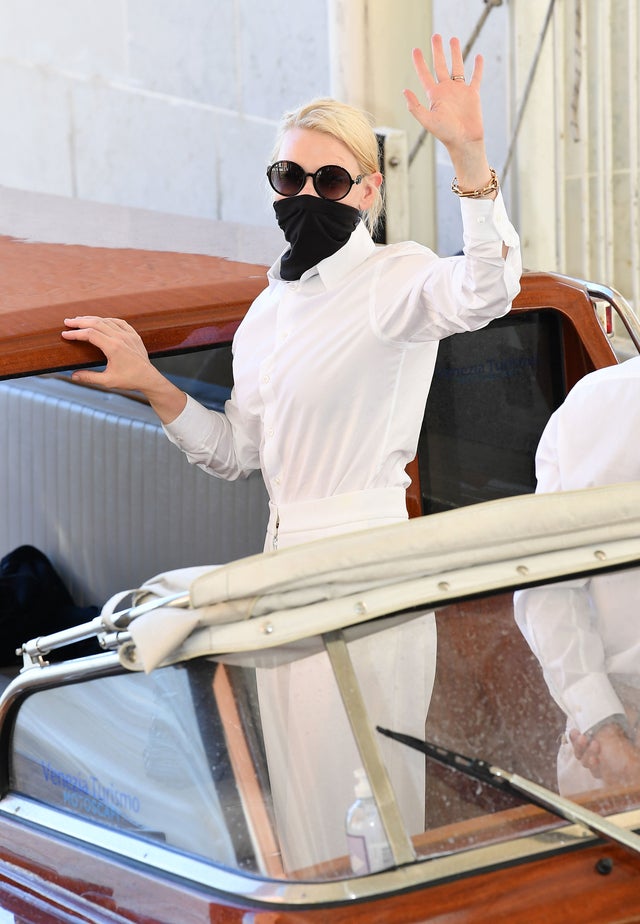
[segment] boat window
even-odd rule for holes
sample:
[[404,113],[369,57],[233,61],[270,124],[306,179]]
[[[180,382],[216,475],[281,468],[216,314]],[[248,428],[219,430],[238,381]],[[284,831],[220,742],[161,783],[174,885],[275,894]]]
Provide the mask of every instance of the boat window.
[[150,674],[122,674],[41,691],[30,696],[21,707],[13,733],[11,778],[12,788],[82,818],[205,857],[225,865],[252,866],[251,847],[239,795],[229,764],[214,689],[217,664],[203,659],[183,667],[170,667]]
[[[563,774],[567,716],[601,706],[605,680],[627,715],[629,735],[638,735],[640,677],[628,666],[638,664],[638,637],[623,607],[638,603],[638,571],[627,571],[586,580],[448,604],[434,613],[417,609],[326,636],[282,647],[220,659],[205,656],[145,673],[123,673],[32,692],[20,705],[12,734],[10,790],[70,815],[253,876],[282,880],[326,881],[353,877],[407,863],[440,859],[516,839],[524,856],[554,848],[552,841],[535,838],[566,826],[567,821],[534,805],[520,790],[504,791],[378,731],[378,727],[499,768],[569,797],[604,815],[638,808],[640,797],[640,774],[616,777],[614,764],[598,775],[579,773],[571,784]],[[375,773],[363,774],[362,739],[353,736],[368,727],[382,760],[401,834],[391,845],[376,807],[369,822],[353,806],[381,784]],[[595,642],[598,632],[611,658],[612,674],[601,677],[593,706],[588,682],[573,684],[571,655],[563,641],[575,634],[578,610],[584,617],[584,630]],[[336,673],[336,645],[352,666],[366,713],[352,712],[351,726]],[[564,677],[558,654],[569,657]]]
[[441,342],[433,382],[430,390],[418,451],[424,512],[430,513],[506,496],[533,492],[535,488],[534,455],[541,433],[549,417],[565,397],[561,316],[556,312],[544,310],[506,316],[477,331],[458,334]]
[[207,407],[215,410],[224,411],[224,403],[229,397],[233,383],[232,368],[232,352],[230,343],[214,347],[168,356],[152,358],[152,363],[179,387]]
[[[210,409],[224,412],[224,403],[229,398],[233,384],[231,343],[226,343],[215,346],[157,357],[151,357],[152,364],[178,387]],[[63,381],[72,384],[71,370],[65,370],[53,373],[48,373],[32,378],[38,380],[46,386],[47,382]],[[147,399],[138,392],[113,389],[106,393],[123,396],[143,405],[148,405]],[[103,364],[92,367],[97,371],[103,371]],[[85,388],[85,386],[76,386],[76,390]]]

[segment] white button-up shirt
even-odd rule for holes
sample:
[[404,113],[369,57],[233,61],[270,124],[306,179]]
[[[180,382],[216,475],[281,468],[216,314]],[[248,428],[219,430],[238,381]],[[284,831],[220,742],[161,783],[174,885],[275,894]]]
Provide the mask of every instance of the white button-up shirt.
[[[285,282],[279,278],[279,259],[269,271],[267,288],[254,302],[234,337],[234,389],[223,414],[209,411],[190,398],[182,414],[165,429],[170,439],[185,451],[190,461],[219,477],[234,479],[261,468],[273,508],[364,492],[368,504],[392,488],[397,518],[406,516],[403,495],[409,480],[404,467],[414,457],[440,339],[457,332],[475,329],[506,313],[519,289],[521,266],[518,235],[508,220],[500,193],[496,200],[461,200],[465,256],[441,258],[425,247],[411,241],[377,248],[362,221],[341,250],[304,273],[299,281]],[[510,248],[505,261],[502,256],[503,241]]]
[[[516,595],[515,612],[517,623],[542,666],[549,689],[574,726],[583,733],[605,719],[626,712],[622,701],[640,703],[640,574],[637,569],[523,591]],[[536,455],[537,494],[640,480],[640,455],[637,435],[640,431],[640,356],[620,364],[602,369],[583,377],[572,389],[562,406],[552,415],[542,435]]]

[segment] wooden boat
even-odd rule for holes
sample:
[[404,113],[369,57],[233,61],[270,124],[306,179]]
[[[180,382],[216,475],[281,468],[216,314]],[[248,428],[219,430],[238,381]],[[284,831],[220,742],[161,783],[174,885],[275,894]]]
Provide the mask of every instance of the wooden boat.
[[[108,607],[81,627],[57,627],[24,641],[20,658],[5,666],[6,687],[0,701],[0,906],[19,921],[261,922],[496,922],[640,920],[640,860],[636,847],[640,783],[583,793],[572,800],[573,819],[558,800],[554,761],[564,722],[513,619],[513,593],[525,587],[639,565],[639,485],[596,489],[545,498],[532,498],[532,453],[547,417],[578,377],[618,359],[595,309],[601,302],[620,312],[632,342],[639,343],[635,319],[613,289],[552,274],[527,272],[512,314],[485,330],[444,343],[408,496],[410,522],[265,556],[247,554],[218,568],[183,569]],[[186,354],[181,374],[204,347],[227,352],[234,330],[263,283],[264,258],[242,262],[206,253],[48,241],[26,241],[0,240],[3,262],[12,269],[0,282],[0,370],[8,408],[28,389],[60,388],[60,380],[23,378],[99,362],[96,353],[60,341],[62,318],[90,308],[127,317],[139,326],[153,354]],[[383,869],[354,871],[342,820],[352,779],[342,780],[329,811],[310,782],[324,772],[318,764],[303,778],[280,779],[265,746],[265,715],[255,677],[272,662],[305,664],[325,650],[349,735],[370,783],[390,857]],[[389,631],[390,624],[408,624],[434,611],[438,637],[435,673],[423,739],[458,755],[450,769],[380,734],[371,687],[357,675],[357,640]],[[98,563],[104,563],[103,522],[90,523],[66,557],[44,547],[74,587],[94,587]],[[28,439],[19,439],[3,503],[10,513],[5,552],[27,538],[13,517],[22,474],[40,461]],[[390,764],[424,760],[423,814],[404,817]],[[312,862],[295,865],[276,792],[308,792],[307,810],[297,824]],[[498,789],[461,771],[480,761],[535,785],[556,803],[551,811],[516,787]],[[74,655],[73,646],[88,638],[99,641],[96,653]],[[202,511],[189,511],[186,529],[196,532]],[[114,592],[137,586],[112,575]]]

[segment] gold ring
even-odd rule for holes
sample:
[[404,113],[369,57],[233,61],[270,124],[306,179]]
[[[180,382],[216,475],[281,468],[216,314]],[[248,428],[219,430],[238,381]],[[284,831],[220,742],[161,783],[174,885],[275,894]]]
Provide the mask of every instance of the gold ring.
[[465,78],[464,75],[451,75],[451,80],[457,81],[461,81],[465,82]]

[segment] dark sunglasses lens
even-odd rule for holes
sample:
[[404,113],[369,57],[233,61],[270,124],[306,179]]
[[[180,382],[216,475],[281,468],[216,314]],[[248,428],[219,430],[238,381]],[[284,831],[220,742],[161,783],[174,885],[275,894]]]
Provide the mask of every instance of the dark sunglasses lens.
[[269,170],[269,180],[272,187],[279,194],[285,196],[292,196],[297,194],[303,186],[306,178],[304,172],[301,167],[293,162],[287,161],[281,161],[272,165]]
[[331,200],[339,200],[345,197],[349,193],[352,183],[350,175],[346,169],[335,165],[323,167],[316,173],[315,184],[316,190],[321,197]]

